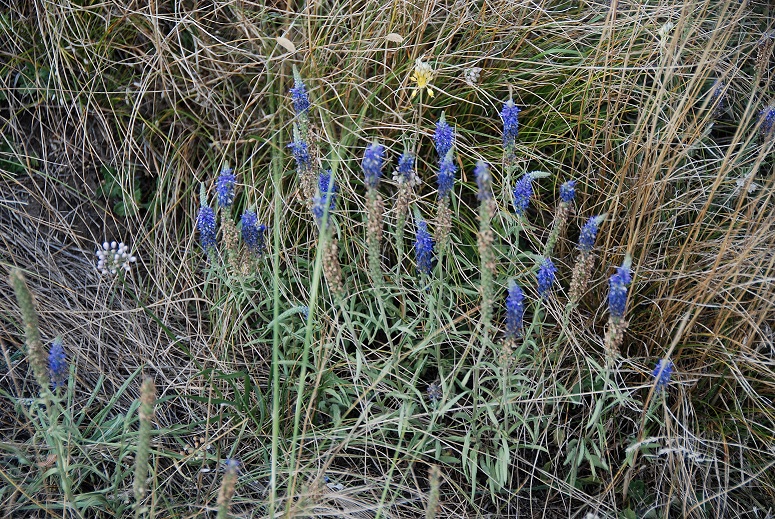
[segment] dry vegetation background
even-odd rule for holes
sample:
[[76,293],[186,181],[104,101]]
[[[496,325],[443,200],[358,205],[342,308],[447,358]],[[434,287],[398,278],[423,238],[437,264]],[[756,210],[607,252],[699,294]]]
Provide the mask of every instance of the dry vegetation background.
[[[0,290],[0,509],[9,516],[104,516],[129,514],[134,414],[142,373],[157,381],[152,505],[159,517],[201,517],[213,511],[220,479],[219,460],[236,456],[243,464],[232,513],[245,518],[267,515],[271,469],[278,470],[277,507],[287,515],[359,517],[467,516],[768,517],[775,512],[774,309],[775,239],[773,135],[763,130],[761,112],[775,104],[772,6],[762,1],[457,1],[254,2],[250,1],[17,1],[0,9],[0,280],[19,266],[35,294],[44,340],[63,336],[75,379],[67,402],[81,439],[70,447],[71,462],[82,500],[63,510],[36,427],[21,408],[37,392],[27,364],[18,308],[11,289]],[[509,387],[507,413],[461,378],[445,380],[445,415],[425,403],[425,390],[447,363],[465,371],[483,358],[475,343],[476,205],[472,167],[480,157],[493,165],[501,239],[508,238],[511,179],[503,178],[500,109],[510,94],[521,108],[517,171],[548,170],[530,215],[534,243],[546,239],[560,182],[578,179],[578,218],[606,212],[593,284],[569,323],[574,334],[557,345],[557,330],[547,326],[542,346],[555,348],[559,362],[526,367]],[[438,321],[452,324],[430,338],[423,335],[423,317],[382,325],[390,310],[371,311],[362,222],[365,204],[359,167],[364,147],[376,137],[396,154],[414,137],[421,179],[416,206],[429,215],[435,199],[432,131],[443,110],[458,132],[459,177],[447,278],[450,306]],[[310,303],[317,233],[302,201],[287,145],[294,115],[288,96],[294,64],[308,85],[319,144],[340,185],[341,258],[351,296],[347,319],[321,288],[318,321],[307,330],[293,309]],[[225,163],[236,169],[239,209],[253,206],[278,240],[269,245],[280,272],[268,261],[248,279],[210,268],[198,244],[195,223],[201,181],[213,197],[213,180]],[[634,259],[623,360],[613,375],[618,401],[605,400],[595,378],[606,318],[607,277],[628,251]],[[125,281],[99,275],[94,250],[105,239],[130,243],[139,261]],[[436,97],[412,100],[409,75],[421,55],[435,68]],[[316,352],[303,397],[302,436],[293,430],[301,353],[310,343]],[[389,250],[383,263],[399,293],[418,300],[411,262],[400,268]],[[668,355],[676,365],[675,379],[663,401],[650,392],[653,363]],[[273,349],[282,349],[281,410],[274,410],[269,382]],[[579,222],[557,248],[561,278],[572,269]],[[441,465],[440,505],[429,512],[428,464]],[[284,321],[280,345],[271,336],[275,285]],[[653,446],[630,467],[625,460],[628,446],[651,437]],[[578,438],[594,444],[607,468],[588,466]],[[472,411],[495,409],[477,434],[469,434]],[[279,459],[271,460],[272,425],[280,418]],[[433,368],[425,350],[448,348],[449,357]],[[499,283],[516,274],[504,246]],[[503,444],[509,460],[506,474],[495,470]],[[511,430],[500,430],[501,414],[517,417]],[[408,353],[395,357],[385,345],[395,340]],[[465,71],[482,68],[477,84],[466,83]],[[277,36],[291,40],[296,52],[278,44]],[[352,344],[374,345],[363,357]],[[383,189],[391,207],[392,186]]]

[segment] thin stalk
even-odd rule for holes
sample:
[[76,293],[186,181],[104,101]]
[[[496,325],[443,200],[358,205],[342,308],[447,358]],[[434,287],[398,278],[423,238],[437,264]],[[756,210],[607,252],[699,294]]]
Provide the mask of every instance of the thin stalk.
[[[273,294],[272,365],[272,411],[271,466],[269,516],[273,518],[275,514],[277,495],[278,465],[280,422],[280,398],[279,363],[280,335],[280,303],[279,254],[281,243],[280,233],[282,212],[282,188],[281,184],[282,168],[282,151],[284,147],[282,141],[281,132],[273,132],[272,139],[271,169],[272,173],[274,211],[273,226],[272,274]],[[269,113],[277,113],[277,102],[273,93],[274,89],[269,89]],[[267,83],[272,85],[273,77],[272,70],[267,66]]]

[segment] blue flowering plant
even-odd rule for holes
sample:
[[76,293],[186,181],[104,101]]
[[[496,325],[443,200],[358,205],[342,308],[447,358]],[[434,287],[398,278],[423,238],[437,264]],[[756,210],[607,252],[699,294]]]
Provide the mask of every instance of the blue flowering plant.
[[439,164],[447,158],[449,152],[453,149],[454,143],[454,129],[447,123],[445,115],[443,111],[439,120],[436,124],[434,136],[434,144],[437,154]]
[[265,235],[267,229],[265,225],[258,222],[258,217],[255,211],[251,210],[246,210],[242,215],[240,221],[241,233],[242,239],[249,252],[255,257],[260,258],[264,253],[266,249],[266,242]]
[[226,167],[221,172],[216,181],[216,190],[218,206],[224,210],[228,210],[234,202],[236,178],[231,168]]
[[212,260],[217,252],[217,228],[215,211],[207,204],[204,185],[202,184],[200,197],[201,203],[197,220],[197,229],[199,230],[201,246]]
[[48,368],[52,389],[55,390],[66,385],[68,377],[68,365],[62,339],[58,336],[52,343],[48,357]]
[[437,188],[437,211],[435,225],[435,238],[439,251],[446,250],[452,225],[452,215],[450,205],[450,197],[454,187],[455,177],[457,170],[454,153],[455,135],[453,128],[447,123],[446,116],[443,111],[436,125],[434,135],[434,145],[438,159]]
[[338,189],[331,170],[321,170],[318,177],[318,185],[317,192],[313,200],[311,210],[320,229],[324,229],[326,219],[331,217],[336,207],[336,201]]
[[446,251],[449,242],[449,238],[452,227],[451,195],[453,191],[457,169],[454,160],[454,148],[449,148],[440,163],[437,178],[437,211],[435,224],[436,228],[436,232],[435,237],[440,251]]
[[525,297],[523,292],[519,285],[513,280],[509,280],[507,295],[505,306],[505,336],[507,340],[515,341],[520,337],[523,327],[523,322],[525,311]]
[[536,180],[550,176],[549,172],[537,171],[531,171],[523,174],[515,183],[512,189],[507,191],[510,196],[510,203],[517,218],[509,218],[508,231],[510,238],[511,254],[517,256],[524,252],[525,244],[520,241],[520,235],[524,229],[526,236],[532,239],[535,245],[535,240],[533,234],[533,227],[529,222],[528,211],[532,199],[535,193],[534,188],[534,184]]
[[524,217],[529,206],[534,193],[532,184],[534,179],[533,175],[531,173],[527,173],[520,178],[516,183],[513,189],[512,194],[513,205],[515,214],[520,218]]
[[503,126],[503,132],[502,136],[504,153],[507,165],[513,163],[516,158],[516,142],[518,137],[519,125],[519,117],[520,109],[514,104],[513,99],[509,99],[504,105],[500,114]]
[[584,225],[581,230],[577,246],[579,253],[577,256],[573,272],[569,296],[569,304],[576,305],[581,299],[588,286],[594,268],[595,258],[593,251],[599,230],[601,225],[605,220],[607,214],[601,214],[589,218]]
[[367,211],[366,238],[368,253],[368,264],[373,283],[379,286],[382,280],[381,267],[381,249],[384,214],[384,203],[381,195],[378,190],[384,164],[385,147],[380,144],[374,142],[365,149],[361,165],[367,190]]
[[399,259],[398,264],[401,265],[401,260],[404,256],[404,238],[406,222],[409,212],[410,204],[415,193],[415,187],[420,184],[420,179],[416,172],[416,157],[405,144],[404,152],[398,158],[396,171],[393,176],[393,180],[397,185],[397,190],[395,206],[396,222],[395,240],[397,255]]
[[547,298],[555,285],[557,269],[550,257],[545,257],[540,261],[536,276],[537,287],[537,291],[540,298],[543,299]]
[[670,382],[674,368],[673,362],[668,359],[660,359],[656,364],[652,374],[654,381],[655,390],[659,392],[667,388]]
[[298,127],[301,140],[307,142],[309,135],[310,113],[311,104],[306,86],[297,67],[293,65],[293,74],[294,84],[289,92],[291,99],[292,107],[295,115],[294,122]]
[[304,202],[311,205],[315,193],[316,177],[318,165],[318,150],[311,126],[311,104],[306,86],[295,64],[293,68],[294,86],[289,90],[294,116],[292,127],[292,141],[287,145],[290,150],[295,162],[297,175],[301,186],[301,197]]
[[621,347],[628,324],[625,318],[628,292],[628,288],[632,280],[631,266],[632,262],[631,256],[627,254],[621,266],[617,267],[614,273],[609,279],[609,293],[608,298],[609,320],[605,337],[604,349],[608,360],[613,361],[619,356]]
[[417,273],[423,278],[430,276],[432,272],[434,260],[434,242],[430,235],[426,221],[418,217],[415,218],[416,232],[416,236],[414,246]]
[[572,210],[576,195],[576,180],[569,180],[560,185],[559,196],[560,200],[557,207],[552,225],[552,231],[547,239],[543,254],[548,257],[552,254],[557,241],[565,232]]

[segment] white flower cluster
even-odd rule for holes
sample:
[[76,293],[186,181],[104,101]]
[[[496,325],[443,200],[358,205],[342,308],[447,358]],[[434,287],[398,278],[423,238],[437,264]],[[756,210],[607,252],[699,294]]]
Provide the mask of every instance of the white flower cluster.
[[129,247],[122,242],[111,241],[113,242],[104,242],[100,248],[96,252],[98,259],[97,268],[103,275],[116,274],[118,270],[123,269],[128,272],[132,263],[136,262],[136,257],[129,254]]
[[421,182],[420,178],[413,169],[407,176],[397,171],[393,173],[393,181],[400,185],[406,184],[411,187],[419,186]]
[[476,86],[479,81],[481,72],[482,72],[482,68],[478,67],[465,68],[463,75],[465,81],[468,85],[472,87]]

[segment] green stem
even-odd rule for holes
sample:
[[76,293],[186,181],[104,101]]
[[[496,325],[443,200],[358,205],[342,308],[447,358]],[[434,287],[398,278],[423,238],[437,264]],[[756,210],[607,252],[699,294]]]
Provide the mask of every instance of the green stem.
[[[280,425],[280,387],[279,372],[280,322],[279,318],[280,312],[280,275],[279,254],[282,239],[280,235],[282,211],[282,155],[283,145],[280,132],[273,132],[272,139],[271,170],[274,196],[272,268],[273,272],[273,317],[274,321],[272,333],[272,421],[271,444],[271,465],[269,511],[269,516],[274,517],[276,508],[277,492]],[[273,93],[275,89],[269,89],[268,101],[269,105],[269,113],[277,114],[277,102]],[[273,76],[271,68],[267,67],[267,84],[273,84]]]

